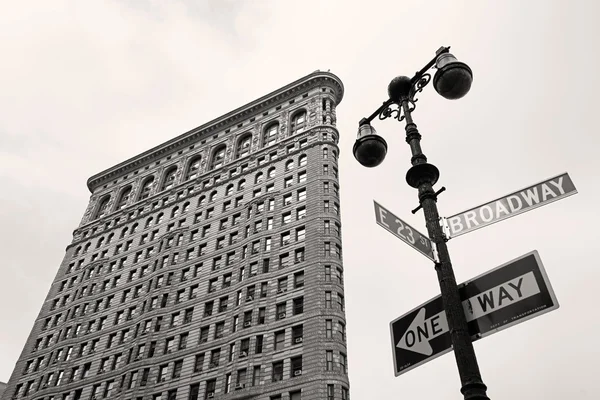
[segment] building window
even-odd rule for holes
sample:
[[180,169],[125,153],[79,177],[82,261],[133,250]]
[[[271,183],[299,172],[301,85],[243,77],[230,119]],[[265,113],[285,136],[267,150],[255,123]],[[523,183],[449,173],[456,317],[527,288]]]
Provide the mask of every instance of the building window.
[[343,373],[347,373],[347,359],[346,354],[340,352],[340,367]]
[[285,330],[280,330],[282,331],[275,332],[274,335],[274,350],[276,351],[281,350],[284,348],[285,342]]
[[284,188],[287,188],[292,186],[293,182],[293,177],[291,176],[284,178]]
[[262,146],[264,147],[269,146],[273,144],[277,141],[277,138],[279,126],[278,122],[270,125],[264,130],[263,135]]
[[301,271],[294,274],[294,288],[300,288],[304,286],[304,271]]
[[252,385],[255,386],[256,386],[260,385],[261,373],[261,366],[254,366],[253,371]]
[[278,320],[282,319],[286,317],[286,304],[284,301],[283,303],[277,304],[276,307],[276,320]]
[[333,324],[331,319],[328,319],[324,322],[326,322],[326,338],[328,338],[329,339],[333,337],[333,328],[332,330]]
[[302,343],[303,339],[303,325],[300,325],[292,327],[292,343],[294,344],[298,344]]
[[210,167],[211,170],[219,168],[223,166],[225,157],[226,149],[226,145],[222,145],[218,147],[214,151],[211,162]]
[[306,231],[305,227],[301,227],[296,229],[296,241],[301,241],[305,240],[305,237]]
[[326,291],[325,294],[325,308],[332,308],[332,295],[331,291]]
[[326,370],[331,371],[333,370],[333,351],[329,350],[327,350],[326,353]]
[[101,218],[107,215],[109,210],[108,211],[110,196],[106,196],[101,200],[97,210],[95,219]]
[[302,111],[297,113],[292,117],[291,124],[291,134],[294,134],[303,132],[306,128],[306,111]]
[[248,155],[250,151],[252,138],[251,134],[244,134],[240,139],[237,146],[236,153],[236,158],[240,158]]
[[327,384],[327,399],[325,400],[334,400],[334,385],[332,384]]
[[306,189],[302,189],[298,191],[298,201],[302,201],[306,200]]
[[126,206],[129,200],[132,190],[131,186],[130,186],[126,188],[121,192],[116,208],[117,210],[122,209]]
[[349,392],[348,388],[342,387],[342,400],[349,400]]
[[201,163],[201,158],[199,157],[195,157],[190,161],[187,172],[186,176],[186,180],[194,179],[198,177],[200,169]]
[[216,387],[216,379],[211,379],[206,382],[206,388],[205,399],[207,400],[214,397],[214,395]]
[[194,370],[193,368],[194,373],[201,372],[203,369],[204,362],[205,356],[203,352],[202,354],[195,355],[194,366]]
[[148,178],[143,182],[140,192],[140,196],[139,199],[142,200],[148,198],[150,195],[154,181],[154,177],[152,176]]
[[274,167],[272,167],[268,169],[267,175],[267,179],[273,178],[274,177],[276,173],[276,168]]
[[306,166],[307,162],[307,156],[304,154],[300,156],[298,162],[299,167],[303,167]]
[[273,382],[277,382],[283,380],[283,361],[279,361],[272,364],[272,380]]
[[255,176],[255,180],[254,182],[255,184],[259,184],[263,182],[264,180],[264,174],[262,172],[258,172]]
[[263,335],[258,335],[256,336],[255,349],[255,353],[257,354],[261,354],[263,350],[263,343],[264,339]]
[[221,349],[215,349],[211,351],[210,361],[209,368],[214,368],[219,366],[220,356]]
[[281,246],[284,246],[289,244],[290,242],[290,236],[291,236],[289,231],[287,232],[283,232],[285,233],[281,234]]
[[177,169],[176,167],[175,167],[168,170],[165,175],[162,187],[162,190],[167,190],[173,187],[175,181]]
[[304,171],[298,174],[298,183],[302,183],[306,182],[307,175],[306,171]]
[[296,377],[302,375],[302,356],[298,356],[296,357],[292,357],[290,361],[291,361],[291,377]]
[[298,297],[293,300],[293,314],[296,315],[303,313],[304,304],[303,297]]
[[344,302],[344,297],[342,294],[338,293],[337,292],[337,296],[338,308],[342,311],[346,310],[345,309]]
[[325,265],[325,280],[328,282],[332,281],[331,280],[331,266],[329,265]]
[[285,164],[285,171],[289,171],[293,169],[294,165],[294,161],[292,160],[288,160]]

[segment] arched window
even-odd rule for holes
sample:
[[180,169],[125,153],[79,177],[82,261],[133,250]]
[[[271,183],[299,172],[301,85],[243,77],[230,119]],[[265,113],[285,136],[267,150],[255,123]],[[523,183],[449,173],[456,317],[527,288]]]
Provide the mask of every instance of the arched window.
[[97,242],[96,247],[96,248],[100,248],[102,246],[105,239],[104,237],[100,237]]
[[206,197],[204,195],[200,197],[198,201],[198,207],[201,207],[205,205],[206,201]]
[[106,245],[107,243],[107,245],[111,243],[113,236],[114,238],[114,233],[110,233],[107,238]]
[[142,200],[148,198],[152,189],[152,185],[154,181],[154,177],[152,176],[148,178],[147,178],[142,185],[139,199]]
[[262,183],[264,179],[263,178],[263,174],[262,172],[258,172],[255,176],[255,184],[257,184]]
[[226,151],[226,146],[224,145],[220,145],[222,146],[217,147],[214,152],[212,158],[210,169],[214,169],[219,168],[224,164],[225,155]]
[[164,215],[164,213],[160,213],[157,215],[156,224],[158,224],[162,222],[162,219]]
[[217,191],[213,191],[213,193],[212,191],[209,198],[209,202],[214,202],[217,196]]
[[97,209],[96,214],[94,219],[102,218],[108,214],[108,208],[109,204],[110,196],[105,196],[100,202]]
[[123,190],[120,195],[116,208],[118,210],[125,208],[127,204],[131,194],[132,189],[131,186],[129,186]]
[[120,238],[124,238],[128,231],[128,227],[124,227],[126,228],[122,229],[121,233]]
[[305,130],[306,128],[306,112],[303,110],[293,115],[291,122],[291,132],[292,134],[299,133]]
[[153,219],[153,217],[151,217],[146,220],[145,228],[147,228],[151,226]]
[[77,257],[80,253],[82,249],[82,248],[83,247],[79,246],[74,253],[74,257]]
[[275,167],[271,167],[270,169],[269,167],[267,174],[267,178],[273,178],[275,175],[276,169]]
[[233,184],[229,184],[226,188],[226,189],[225,195],[228,196],[226,195],[231,195],[233,192],[234,185]]
[[86,243],[83,249],[83,253],[86,253],[89,249],[90,245],[89,241],[88,243]]
[[275,123],[270,125],[264,130],[263,135],[262,146],[264,147],[269,146],[276,143],[279,127],[279,123]]
[[185,202],[183,206],[182,213],[185,213],[189,211],[189,208],[190,202]]
[[299,159],[298,164],[299,162],[299,167],[301,167],[306,166],[307,160],[307,156],[304,154],[300,156]]
[[179,207],[177,206],[178,207],[174,207],[171,214],[171,218],[174,218],[178,216],[179,214]]
[[252,138],[251,134],[245,134],[239,139],[236,150],[236,158],[238,158],[246,156],[249,154],[251,146]]
[[244,181],[243,179],[239,181],[237,190],[240,191],[238,190],[243,190],[245,187],[245,179]]
[[201,158],[202,157],[199,156],[192,158],[189,164],[185,179],[188,180],[193,179],[198,177],[200,169],[201,163]]
[[131,228],[130,234],[134,234],[136,232],[138,225],[138,223],[134,223]]
[[178,167],[175,167],[168,169],[165,175],[162,187],[162,190],[167,190],[173,187],[175,183],[177,168]]
[[285,165],[285,171],[289,171],[293,169],[294,162],[292,161],[294,160],[288,160]]

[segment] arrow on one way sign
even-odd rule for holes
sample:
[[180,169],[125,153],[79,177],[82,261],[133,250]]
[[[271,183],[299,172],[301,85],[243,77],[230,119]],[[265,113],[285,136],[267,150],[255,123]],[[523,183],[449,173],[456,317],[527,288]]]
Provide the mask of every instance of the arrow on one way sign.
[[411,324],[396,346],[399,348],[415,352],[429,356],[434,353],[429,341],[449,331],[445,312],[443,311],[429,318],[425,319],[426,312],[426,308],[421,308]]

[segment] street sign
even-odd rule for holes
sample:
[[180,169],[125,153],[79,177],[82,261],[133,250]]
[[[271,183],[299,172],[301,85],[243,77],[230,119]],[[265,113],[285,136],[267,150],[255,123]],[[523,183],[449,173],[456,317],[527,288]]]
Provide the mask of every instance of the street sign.
[[[558,308],[559,306],[537,251],[533,251],[483,274],[459,286],[460,296],[467,321],[470,335],[475,340],[485,337],[501,330]],[[390,323],[394,363],[395,376],[406,372],[450,351],[452,346],[445,312],[443,306],[441,296],[437,296]]]
[[567,172],[557,176],[495,200],[447,218],[448,226],[450,234],[450,238],[458,236],[514,216],[531,210],[577,193],[577,191]]
[[378,224],[427,257],[431,260],[435,262],[435,259],[432,247],[432,243],[430,239],[413,228],[408,224],[392,213],[374,201],[376,221]]

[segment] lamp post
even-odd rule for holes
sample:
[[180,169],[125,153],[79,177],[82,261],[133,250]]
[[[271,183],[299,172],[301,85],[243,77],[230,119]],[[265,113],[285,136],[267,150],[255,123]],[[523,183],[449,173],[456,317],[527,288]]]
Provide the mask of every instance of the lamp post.
[[358,162],[366,167],[375,167],[383,161],[387,152],[387,144],[371,125],[371,121],[377,116],[382,120],[390,117],[405,122],[406,140],[410,147],[412,155],[411,162],[412,166],[406,174],[406,180],[409,185],[418,190],[419,206],[413,212],[423,208],[429,238],[436,244],[438,260],[435,264],[455,357],[462,385],[461,390],[465,400],[489,400],[486,392],[487,388],[482,380],[459,294],[436,203],[438,194],[442,192],[444,188],[436,192],[433,188],[439,177],[439,170],[428,162],[421,149],[420,142],[421,136],[411,114],[417,101],[415,97],[431,80],[431,76],[427,71],[435,66],[437,70],[433,78],[433,85],[438,93],[448,99],[457,99],[462,97],[469,91],[472,81],[472,70],[465,64],[458,61],[449,51],[450,47],[441,47],[431,61],[412,78],[401,76],[394,78],[388,86],[389,99],[370,116],[360,121],[358,136],[353,148],[354,155]]

